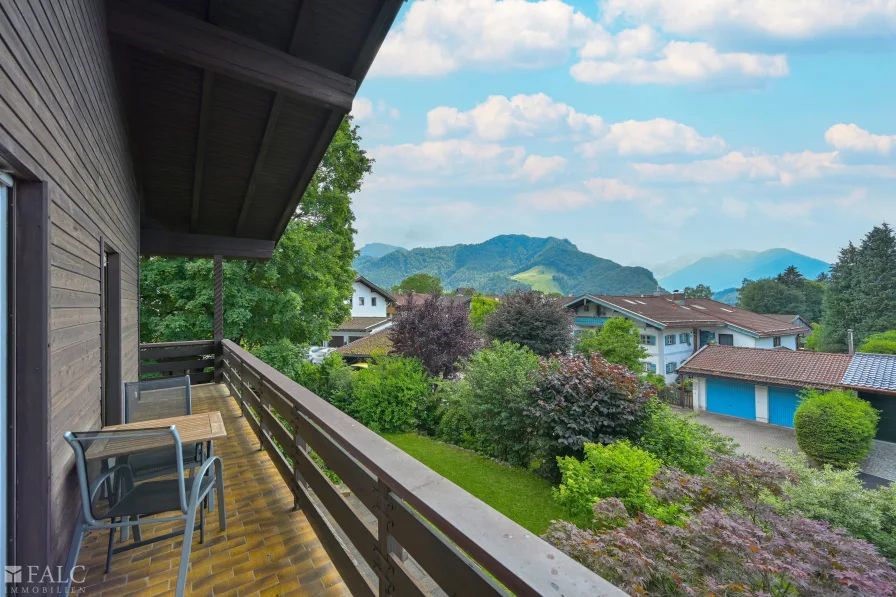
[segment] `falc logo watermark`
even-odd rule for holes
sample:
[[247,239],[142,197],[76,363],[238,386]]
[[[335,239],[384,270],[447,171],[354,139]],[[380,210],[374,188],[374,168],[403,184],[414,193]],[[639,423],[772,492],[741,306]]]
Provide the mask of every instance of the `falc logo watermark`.
[[14,595],[75,595],[84,593],[86,589],[82,585],[86,579],[86,570],[84,566],[76,566],[67,574],[62,566],[29,566],[7,565],[5,569],[5,579],[7,594]]

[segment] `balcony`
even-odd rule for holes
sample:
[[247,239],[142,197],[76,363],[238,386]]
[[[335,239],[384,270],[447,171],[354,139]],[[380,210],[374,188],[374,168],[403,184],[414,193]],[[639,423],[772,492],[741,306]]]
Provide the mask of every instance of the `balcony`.
[[603,317],[576,317],[575,320],[576,325],[582,327],[597,327],[605,325],[609,318]]
[[[221,411],[228,435],[214,446],[224,463],[227,532],[218,532],[215,516],[208,517],[204,545],[195,535],[187,586],[189,595],[308,595],[335,596],[494,595],[620,596],[624,593],[294,382],[228,340],[220,346],[219,372],[225,383],[194,385],[194,412]],[[115,557],[110,575],[104,575],[107,534],[88,535],[78,564],[86,566],[85,595],[164,595],[173,593],[180,553],[180,540],[148,545]],[[184,361],[184,357],[208,352],[208,343],[140,347],[144,358],[163,358],[151,371],[197,372],[194,380],[207,378],[203,371],[215,361],[209,357]],[[143,538],[172,532],[171,524],[146,524]],[[342,482],[337,488],[319,466],[320,461]]]

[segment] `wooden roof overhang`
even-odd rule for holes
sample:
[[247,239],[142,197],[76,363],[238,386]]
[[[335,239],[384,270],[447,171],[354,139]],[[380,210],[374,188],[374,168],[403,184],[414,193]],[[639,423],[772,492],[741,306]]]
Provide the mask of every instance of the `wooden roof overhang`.
[[106,0],[107,27],[128,124],[128,132],[141,199],[141,253],[149,255],[224,256],[255,259],[269,259],[343,118],[350,110],[357,90],[405,0]]

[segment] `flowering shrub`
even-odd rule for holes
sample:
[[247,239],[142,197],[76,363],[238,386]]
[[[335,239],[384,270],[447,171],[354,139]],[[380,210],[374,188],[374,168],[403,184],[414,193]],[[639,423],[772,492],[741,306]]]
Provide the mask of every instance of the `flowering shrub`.
[[891,597],[896,594],[896,573],[868,542],[849,537],[825,523],[797,516],[782,516],[768,511],[759,523],[745,515],[729,512],[714,506],[703,508],[681,526],[663,524],[643,513],[631,518],[620,500],[611,497],[594,504],[597,525],[610,530],[583,530],[567,522],[553,522],[544,537],[548,542],[633,596],[660,596],[664,597],[726,595],[789,597],[798,596]]
[[853,392],[844,390],[825,392],[807,388],[801,395],[802,399],[795,413],[794,420],[795,433],[798,445],[810,457],[823,464],[830,464],[839,468],[846,468],[860,462],[868,453],[877,430],[879,414],[868,402],[861,399]]
[[693,474],[703,474],[713,458],[711,454],[733,455],[736,445],[731,438],[715,432],[712,428],[697,422],[695,414],[683,415],[675,412],[666,404],[654,399],[650,403],[643,433],[637,444],[658,457],[668,466],[676,467]]
[[607,446],[589,443],[584,446],[585,458],[582,462],[572,457],[562,457],[558,459],[562,479],[554,494],[559,503],[564,506],[574,520],[585,526],[590,526],[595,500],[612,497],[619,498],[629,511],[634,513],[643,511],[657,500],[650,493],[652,479],[660,468],[661,462],[653,455],[632,445],[626,439]]
[[596,353],[587,357],[577,354],[573,356],[556,356],[549,359],[542,359],[535,375],[531,413],[535,418],[539,451],[543,459],[543,472],[553,479],[559,477],[556,461],[557,456],[573,456],[583,458],[585,443],[610,444],[623,439],[635,440],[640,437],[648,403],[654,392],[653,387],[645,383],[623,366],[611,364]]

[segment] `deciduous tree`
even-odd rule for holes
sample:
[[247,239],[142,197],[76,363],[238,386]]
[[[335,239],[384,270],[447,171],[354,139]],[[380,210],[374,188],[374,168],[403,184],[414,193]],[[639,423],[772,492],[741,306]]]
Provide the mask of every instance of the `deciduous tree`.
[[573,342],[572,327],[573,313],[563,307],[562,301],[549,299],[537,291],[517,291],[505,296],[498,308],[486,319],[483,329],[489,339],[518,344],[528,347],[537,354],[543,356],[569,350]]
[[418,273],[407,277],[394,289],[397,293],[404,294],[414,293],[425,294],[442,294],[442,284],[440,278],[426,273]]
[[699,284],[695,287],[686,287],[683,292],[686,298],[703,299],[713,299],[713,292],[709,286],[703,284]]
[[643,368],[641,363],[649,354],[640,342],[640,336],[634,323],[626,318],[616,317],[608,320],[599,332],[588,332],[581,334],[576,345],[577,350],[587,355],[598,352],[609,362],[626,366],[632,371],[640,373]]

